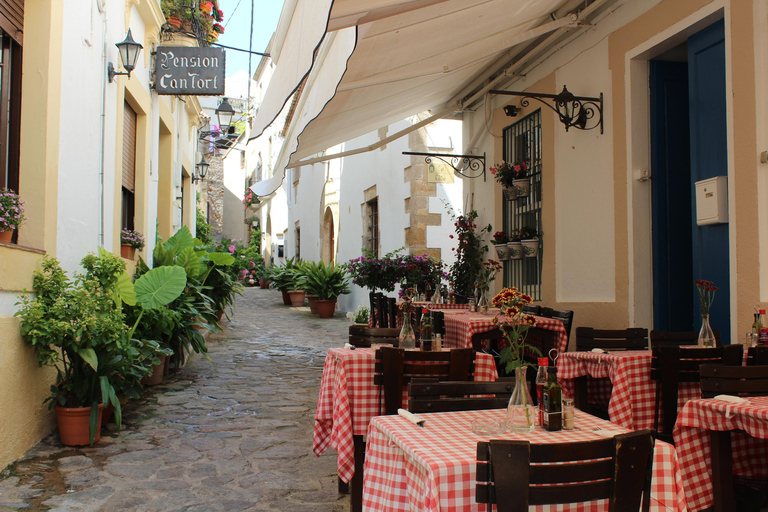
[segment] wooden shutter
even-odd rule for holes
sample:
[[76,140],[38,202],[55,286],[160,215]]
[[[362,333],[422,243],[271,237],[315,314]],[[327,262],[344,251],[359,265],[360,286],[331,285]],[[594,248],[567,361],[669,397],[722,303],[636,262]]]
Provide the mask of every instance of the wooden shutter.
[[124,113],[123,140],[123,154],[122,161],[123,165],[122,178],[122,187],[133,193],[135,189],[135,165],[136,143],[136,132],[137,118],[136,114],[129,105],[125,102]]
[[0,0],[0,28],[13,38],[19,45],[23,44],[24,1],[25,0]]

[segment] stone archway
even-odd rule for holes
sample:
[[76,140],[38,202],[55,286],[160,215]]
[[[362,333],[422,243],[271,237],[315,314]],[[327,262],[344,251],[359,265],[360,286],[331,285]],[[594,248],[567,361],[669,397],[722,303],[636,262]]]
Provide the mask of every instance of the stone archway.
[[329,205],[325,210],[322,226],[322,252],[321,256],[322,260],[325,264],[335,264],[336,258],[336,251],[335,228],[333,214]]

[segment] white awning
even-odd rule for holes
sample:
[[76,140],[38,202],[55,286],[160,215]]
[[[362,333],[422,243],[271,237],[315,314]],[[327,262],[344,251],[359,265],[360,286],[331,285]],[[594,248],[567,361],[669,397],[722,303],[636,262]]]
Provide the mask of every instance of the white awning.
[[[324,17],[312,8],[315,24],[327,22],[328,33],[324,42],[313,45],[305,41],[307,47],[320,48],[305,73],[295,70],[290,85],[277,81],[280,61],[268,91],[294,91],[302,80],[306,79],[286,140],[275,170],[280,174],[284,166],[346,141],[428,109],[460,108],[458,101],[465,89],[508,49],[551,31],[574,23],[573,19],[551,20],[550,15],[565,4],[574,4],[571,0],[336,0],[329,16]],[[263,105],[257,116],[251,138],[262,132],[264,118],[270,117],[269,122],[278,114],[273,108],[262,116]],[[307,16],[295,11],[290,25],[309,23]],[[296,8],[310,4],[318,0],[298,0]],[[327,39],[332,34],[344,40],[343,44]],[[306,31],[316,37],[316,25]],[[289,44],[287,39],[280,58]],[[350,49],[349,42],[354,36],[354,44]],[[285,105],[287,96],[279,103]]]

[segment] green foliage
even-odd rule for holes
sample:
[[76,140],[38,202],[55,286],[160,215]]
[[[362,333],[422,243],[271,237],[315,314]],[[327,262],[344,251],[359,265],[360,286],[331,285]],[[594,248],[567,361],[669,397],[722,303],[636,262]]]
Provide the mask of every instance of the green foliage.
[[211,234],[212,229],[213,229],[211,225],[207,223],[205,216],[202,211],[199,205],[196,210],[196,236],[204,245],[209,245],[216,243]]
[[322,262],[311,262],[304,265],[302,269],[303,274],[302,283],[307,294],[315,295],[317,299],[323,300],[336,299],[339,295],[350,293],[348,277],[345,269],[331,265],[326,265]]
[[490,224],[477,231],[476,219],[478,215],[477,211],[473,210],[464,215],[456,215],[451,209],[449,214],[453,218],[458,240],[458,246],[456,250],[456,260],[450,269],[451,280],[456,294],[470,297],[474,295],[475,285],[483,270],[484,253],[489,250],[487,245],[483,242],[483,237],[493,230]]
[[300,259],[295,261],[293,258],[287,258],[281,265],[271,267],[270,274],[271,286],[281,291],[285,291],[297,289],[300,284],[303,274],[301,270],[303,263]]
[[391,252],[380,258],[376,258],[370,250],[362,249],[363,255],[344,264],[345,267],[352,277],[352,283],[362,287],[366,287],[372,290],[384,290],[390,292],[394,290],[396,284],[402,281],[403,275],[400,266],[400,257],[396,254],[404,248],[400,248],[395,251]]

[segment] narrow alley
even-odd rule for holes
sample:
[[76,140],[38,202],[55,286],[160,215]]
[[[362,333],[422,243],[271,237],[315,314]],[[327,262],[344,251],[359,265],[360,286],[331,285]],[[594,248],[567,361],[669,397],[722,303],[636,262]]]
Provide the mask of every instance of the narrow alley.
[[113,422],[104,430],[99,444],[81,449],[61,446],[55,431],[0,475],[0,511],[163,511],[172,512],[213,511],[283,511],[332,512],[349,510],[348,497],[337,494],[335,450],[317,458],[312,452],[313,423],[326,349],[344,344],[349,323],[339,311],[332,319],[322,320],[305,308],[284,307],[278,291],[246,288],[238,299],[230,322],[224,321],[224,330],[208,337],[210,362],[197,354],[179,374],[167,376],[163,384],[150,388],[142,399],[125,406],[122,433],[117,433]]

